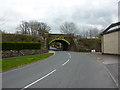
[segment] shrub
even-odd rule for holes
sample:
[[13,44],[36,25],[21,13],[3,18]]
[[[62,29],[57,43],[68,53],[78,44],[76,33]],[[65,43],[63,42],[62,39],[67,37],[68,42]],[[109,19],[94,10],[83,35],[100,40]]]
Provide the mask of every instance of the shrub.
[[32,42],[4,42],[4,43],[0,43],[1,44],[2,44],[2,50],[28,50],[37,49],[41,49],[41,43],[36,42],[38,43]]

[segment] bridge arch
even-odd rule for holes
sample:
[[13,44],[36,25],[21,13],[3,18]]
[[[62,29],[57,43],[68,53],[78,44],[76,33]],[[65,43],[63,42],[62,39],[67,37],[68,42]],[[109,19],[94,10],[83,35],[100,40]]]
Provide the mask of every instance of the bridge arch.
[[58,38],[54,39],[49,42],[49,46],[54,42],[58,42],[62,44],[62,49],[63,51],[67,51],[69,46],[70,46],[70,42],[62,38]]

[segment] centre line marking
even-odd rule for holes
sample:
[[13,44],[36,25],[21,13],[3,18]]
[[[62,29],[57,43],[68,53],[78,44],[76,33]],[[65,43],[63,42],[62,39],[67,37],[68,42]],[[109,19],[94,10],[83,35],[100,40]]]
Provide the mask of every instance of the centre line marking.
[[46,75],[39,79],[30,84],[26,86],[22,89],[20,90],[23,90],[33,85],[38,82],[47,77],[56,71],[56,69],[52,71]]
[[69,62],[71,60],[68,59],[63,65],[62,63],[63,66]]
[[68,54],[70,57],[71,60],[71,56],[69,52]]

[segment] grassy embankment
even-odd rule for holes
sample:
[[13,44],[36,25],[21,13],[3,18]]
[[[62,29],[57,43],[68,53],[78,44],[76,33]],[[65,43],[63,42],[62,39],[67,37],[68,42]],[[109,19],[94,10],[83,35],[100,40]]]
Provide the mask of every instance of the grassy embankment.
[[[23,66],[27,64],[35,62],[46,58],[54,54],[52,53],[48,53],[50,54],[42,54],[38,55],[26,56],[14,58],[0,59],[0,71],[4,71],[7,70],[18,67]],[[2,67],[1,65],[2,63]]]
[[79,51],[82,52],[91,52],[92,49],[93,51],[93,49],[97,51],[98,52],[102,51],[101,50],[101,39],[97,38],[99,39],[96,38],[94,39],[80,38],[78,41]]

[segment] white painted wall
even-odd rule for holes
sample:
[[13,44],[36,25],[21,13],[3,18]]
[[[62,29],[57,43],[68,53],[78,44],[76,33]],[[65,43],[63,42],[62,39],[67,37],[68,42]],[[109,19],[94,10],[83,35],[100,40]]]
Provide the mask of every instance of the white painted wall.
[[118,52],[120,55],[120,30],[118,33]]
[[[103,35],[103,37],[102,37],[102,53],[108,53],[108,54],[120,54],[120,50],[118,50],[120,48],[120,42],[119,41],[120,41],[120,39],[118,39],[119,37],[118,36],[120,35],[120,31],[119,32],[113,32],[113,33],[105,34],[105,35]],[[119,41],[118,41],[119,40]],[[119,42],[119,43],[118,42]]]

